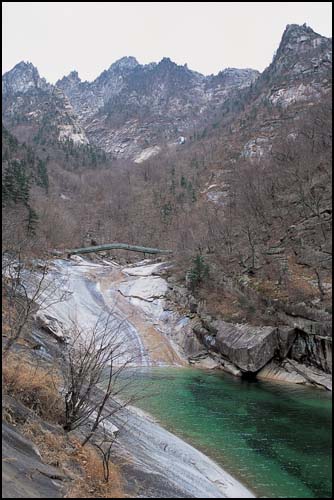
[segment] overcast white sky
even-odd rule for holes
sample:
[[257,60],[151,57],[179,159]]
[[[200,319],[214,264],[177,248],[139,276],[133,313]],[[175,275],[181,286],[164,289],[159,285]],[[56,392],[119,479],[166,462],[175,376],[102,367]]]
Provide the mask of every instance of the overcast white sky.
[[116,60],[124,56],[134,55],[142,65],[168,56],[178,64],[188,64],[189,68],[205,74],[216,73],[227,67],[250,67],[262,71],[271,61],[274,52],[277,48],[286,25],[294,23],[301,24],[305,22],[317,32],[326,36],[331,36],[331,2],[136,2],[3,2],[3,73],[22,60],[29,61],[38,67],[40,74],[53,83],[75,68],[83,80],[93,80]]

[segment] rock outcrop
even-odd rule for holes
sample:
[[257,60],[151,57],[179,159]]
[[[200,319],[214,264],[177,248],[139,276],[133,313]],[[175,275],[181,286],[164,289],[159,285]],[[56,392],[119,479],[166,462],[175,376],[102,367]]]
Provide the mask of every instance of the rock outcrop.
[[243,372],[250,372],[255,373],[264,366],[267,362],[273,358],[278,349],[278,337],[277,328],[271,327],[252,327],[249,325],[236,325],[220,321],[215,322],[216,334],[204,334],[200,329],[199,333],[207,347],[220,354],[239,368]]
[[10,71],[3,76],[2,83],[3,98],[13,94],[27,94],[33,92],[37,92],[41,91],[48,92],[52,89],[52,85],[47,83],[45,79],[40,77],[39,73],[36,67],[29,62],[21,61]]
[[313,335],[298,329],[296,331],[296,338],[292,346],[290,353],[290,358],[300,363],[315,367],[326,373],[332,373],[332,338],[328,336]]
[[280,362],[275,359],[271,361],[262,369],[257,374],[257,379],[266,379],[301,384],[312,385],[323,388],[332,392],[332,379],[331,375],[327,374],[313,366],[308,366],[288,358]]
[[118,288],[119,292],[133,304],[137,306],[147,314],[154,320],[158,320],[163,313],[165,301],[165,294],[167,290],[167,282],[162,278],[151,273],[157,272],[161,265],[159,264],[153,264],[155,265],[139,267],[125,268],[125,273],[134,278],[121,282]]
[[[246,111],[241,117],[239,124],[234,124],[234,132],[242,135],[246,127],[244,146],[242,150],[242,155],[255,161],[260,160],[271,151],[272,144],[281,132],[282,126],[287,130],[289,122],[294,123],[295,119],[300,120],[303,112],[308,110],[309,106],[318,101],[325,95],[330,93],[331,89],[332,53],[332,39],[320,35],[305,25],[290,24],[286,27],[279,46],[273,58],[272,62],[259,77],[254,84],[249,95],[245,99],[247,104]],[[281,110],[289,110],[289,119],[282,122],[281,115]],[[245,125],[249,117],[253,117],[249,122]],[[291,132],[296,131],[291,126]]]
[[260,326],[230,323],[206,314],[205,310],[191,294],[187,288],[176,283],[174,279],[168,278],[169,288],[165,298],[170,309],[177,307],[184,315],[179,326],[175,326],[173,330],[177,342],[183,349],[190,363],[204,367],[203,360],[209,360],[210,365],[220,368],[236,376],[248,376],[304,384],[311,384],[331,390],[332,356],[332,331],[331,314],[320,309],[313,309],[301,303],[293,306],[281,305],[285,312],[278,312],[277,319],[282,323],[278,326]]
[[260,378],[265,378],[296,383],[311,384],[323,387],[328,390],[332,389],[331,379],[332,367],[332,339],[329,335],[325,337],[296,328],[288,326],[274,327],[257,327],[247,324],[239,325],[227,323],[223,321],[214,321],[209,325],[202,321],[195,324],[194,331],[200,341],[207,349],[208,353],[212,352],[221,356],[221,365],[223,369],[238,376],[251,374]]
[[35,319],[37,326],[42,329],[49,333],[54,337],[60,342],[66,342],[67,337],[66,337],[64,325],[57,319],[54,317],[44,313],[43,311],[38,311],[35,315],[34,319]]
[[92,144],[119,158],[130,158],[139,163],[159,152],[162,145],[169,144],[175,146],[184,144],[187,134],[195,125],[203,122],[227,100],[233,97],[238,91],[251,85],[259,75],[257,70],[228,68],[217,75],[207,77],[189,69],[186,65],[182,66],[176,64],[168,58],[164,58],[158,63],[141,65],[132,57],[125,57],[114,63],[92,82],[82,82],[77,72],[73,71],[53,85],[49,84],[39,76],[38,70],[30,63],[21,62],[3,76],[3,121],[11,131],[19,125],[25,129],[25,137],[32,141],[44,134],[42,126],[46,124],[50,135],[50,125],[54,128],[53,139],[62,142],[70,139],[76,145]]
[[58,81],[57,85],[68,97],[89,137],[91,142],[117,157],[134,159],[138,163],[159,152],[161,144],[168,143],[177,144],[180,136],[185,140],[188,131],[196,124],[201,122],[206,114],[218,108],[224,102],[233,96],[236,91],[247,87],[253,83],[260,73],[256,70],[228,68],[215,76],[205,76],[189,69],[186,65],[182,66],[176,64],[168,58],[164,58],[158,63],[140,65],[133,56],[118,60],[92,82],[81,82],[76,71]]
[[38,450],[34,444],[26,438],[12,426],[4,422],[2,424],[2,471],[3,489],[2,493],[4,498],[58,498],[63,497],[64,493],[63,483],[68,479],[58,468],[44,464]]

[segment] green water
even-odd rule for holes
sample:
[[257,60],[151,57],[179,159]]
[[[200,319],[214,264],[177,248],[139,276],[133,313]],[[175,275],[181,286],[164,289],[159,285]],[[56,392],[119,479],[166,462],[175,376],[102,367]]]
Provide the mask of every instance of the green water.
[[331,498],[331,400],[329,392],[287,384],[243,381],[223,373],[189,369],[153,368],[136,370],[136,387],[148,395],[135,404],[156,417],[162,425],[212,458],[253,491],[258,497],[269,498]]

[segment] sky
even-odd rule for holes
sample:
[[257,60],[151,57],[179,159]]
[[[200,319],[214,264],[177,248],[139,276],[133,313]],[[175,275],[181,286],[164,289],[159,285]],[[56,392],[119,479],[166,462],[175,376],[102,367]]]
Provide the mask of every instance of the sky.
[[251,68],[263,71],[270,63],[287,24],[306,24],[322,35],[332,37],[331,2],[36,2],[3,2],[3,55],[3,74],[22,60],[31,62],[38,68],[40,75],[52,83],[73,70],[77,70],[81,79],[91,81],[118,59],[124,56],[134,56],[142,64],[159,61],[164,57],[168,57],[178,64],[188,64],[189,68],[206,75],[215,74],[227,67]]

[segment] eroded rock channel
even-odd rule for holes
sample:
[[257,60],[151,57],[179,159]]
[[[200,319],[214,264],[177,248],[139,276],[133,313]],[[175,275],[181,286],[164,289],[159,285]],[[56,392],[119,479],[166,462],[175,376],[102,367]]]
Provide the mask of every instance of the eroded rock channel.
[[[253,327],[249,325],[232,325],[221,320],[209,322],[197,313],[181,314],[175,299],[175,288],[165,280],[165,270],[170,264],[160,262],[144,261],[131,266],[123,267],[112,261],[93,262],[73,256],[70,260],[55,260],[50,269],[50,279],[57,275],[65,279],[68,292],[66,301],[58,301],[54,295],[46,313],[39,316],[39,325],[61,341],[66,342],[66,333],[74,320],[88,334],[98,319],[111,318],[114,328],[118,330],[127,351],[132,358],[131,367],[149,370],[160,367],[185,369],[189,365],[204,369],[221,369],[237,377],[265,379],[325,387],[330,390],[331,350],[330,336],[318,331],[303,331],[300,325],[285,324],[280,327]],[[205,455],[164,429],[150,416],[133,408],[122,411],[111,423],[122,429],[117,438],[117,453],[129,462],[129,473],[148,496],[164,497],[171,494],[177,498],[193,498],[253,497],[253,493]],[[151,478],[152,473],[155,477],[154,485]]]

